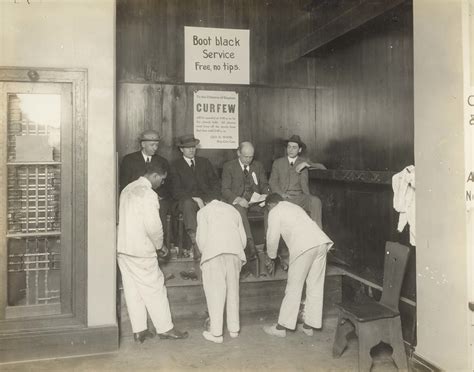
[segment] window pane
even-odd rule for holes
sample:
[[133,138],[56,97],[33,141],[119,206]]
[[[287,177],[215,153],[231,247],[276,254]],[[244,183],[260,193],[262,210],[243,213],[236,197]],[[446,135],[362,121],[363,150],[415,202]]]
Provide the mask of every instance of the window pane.
[[[7,192],[7,215],[8,219],[7,234],[8,260],[8,306],[34,306],[60,303],[61,211],[61,163],[60,140],[61,96],[54,94],[8,94],[7,154],[8,169]],[[19,312],[24,316],[42,315],[57,312],[57,308],[50,307],[47,312],[35,310]],[[14,317],[18,312],[7,308],[7,315]]]

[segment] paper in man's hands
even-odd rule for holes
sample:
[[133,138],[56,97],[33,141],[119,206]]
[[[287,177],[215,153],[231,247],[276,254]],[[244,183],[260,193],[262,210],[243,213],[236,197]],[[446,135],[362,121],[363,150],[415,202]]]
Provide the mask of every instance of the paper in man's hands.
[[249,204],[264,203],[266,199],[267,195],[265,194],[261,194],[254,192],[251,197]]

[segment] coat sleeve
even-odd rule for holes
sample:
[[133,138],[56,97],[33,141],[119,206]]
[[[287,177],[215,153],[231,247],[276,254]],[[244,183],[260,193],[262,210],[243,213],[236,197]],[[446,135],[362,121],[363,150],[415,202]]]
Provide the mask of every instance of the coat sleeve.
[[272,169],[269,182],[271,190],[276,193],[281,194],[284,192],[280,186],[280,177],[279,172],[278,159],[273,162]]
[[120,192],[132,181],[131,178],[132,176],[131,171],[130,160],[128,156],[127,155],[122,159],[120,167],[119,183],[119,186]]
[[218,177],[214,168],[208,159],[205,159],[206,165],[206,173],[208,181],[209,186],[209,190],[203,198],[207,202],[212,200],[213,199],[220,199],[221,195],[221,186],[220,181]]
[[236,217],[238,221],[238,225],[239,233],[242,245],[242,249],[246,249],[245,248],[247,244],[247,238],[240,213],[236,212]]
[[207,225],[206,210],[202,209],[198,211],[197,216],[197,222],[196,241],[198,248],[200,251],[202,253],[207,241],[208,223]]
[[232,204],[235,199],[239,196],[235,194],[232,190],[232,172],[230,164],[226,163],[228,164],[224,164],[222,176],[222,182],[221,189],[222,195],[224,199],[227,203]]
[[267,253],[269,257],[273,259],[277,257],[278,248],[279,244],[280,236],[280,221],[279,217],[278,212],[273,209],[270,212],[268,216],[268,224],[266,240],[267,248]]
[[261,194],[269,194],[270,192],[270,188],[269,181],[268,181],[265,169],[261,163],[259,166],[259,173],[260,191]]
[[305,169],[301,172],[300,177],[300,181],[302,190],[304,195],[310,195],[309,186],[309,173],[307,169]]
[[187,195],[187,194],[182,183],[180,175],[178,169],[178,164],[173,164],[170,169],[171,179],[171,186],[172,195],[175,200],[179,200],[183,199],[188,196]]
[[147,235],[153,243],[156,250],[162,249],[163,243],[163,231],[162,224],[159,213],[159,204],[156,193],[152,192],[154,194],[149,194],[144,200],[144,205],[142,206],[144,226]]

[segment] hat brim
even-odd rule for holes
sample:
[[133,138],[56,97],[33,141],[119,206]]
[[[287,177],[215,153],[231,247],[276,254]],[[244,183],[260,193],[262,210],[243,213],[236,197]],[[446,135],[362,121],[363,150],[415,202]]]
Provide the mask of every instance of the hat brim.
[[194,147],[196,147],[200,142],[200,140],[196,139],[196,140],[183,143],[178,143],[177,146],[181,148]]
[[300,148],[304,149],[306,148],[306,144],[300,141],[290,140],[284,140],[285,145],[286,145],[290,142],[297,143],[300,147]]

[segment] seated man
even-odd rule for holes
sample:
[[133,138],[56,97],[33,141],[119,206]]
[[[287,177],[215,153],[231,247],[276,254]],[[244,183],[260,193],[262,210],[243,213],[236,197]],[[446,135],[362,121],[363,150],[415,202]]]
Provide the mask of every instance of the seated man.
[[269,186],[266,174],[263,165],[257,161],[253,161],[254,153],[254,146],[249,142],[242,142],[237,151],[238,159],[232,160],[225,163],[223,167],[222,180],[222,196],[226,202],[233,205],[240,213],[247,238],[247,246],[249,258],[255,257],[256,250],[247,215],[249,211],[256,211],[264,214],[264,221],[266,226],[266,209],[261,207],[257,203],[253,204],[249,204],[251,197],[254,192],[261,194],[269,194]]
[[303,159],[299,156],[305,147],[305,145],[298,135],[293,135],[286,142],[287,146],[286,149],[287,157],[283,157],[275,160],[273,164],[269,182],[272,192],[276,192],[282,196],[284,200],[297,204],[310,213],[311,218],[322,228],[322,207],[321,200],[317,197],[310,194],[309,189],[308,171],[306,168],[310,166],[325,169],[322,164],[311,164]]
[[204,206],[204,204],[214,199],[220,199],[220,182],[209,160],[205,158],[195,156],[196,150],[199,140],[192,135],[185,135],[178,138],[177,145],[182,153],[182,157],[173,162],[171,169],[171,173],[172,191],[173,197],[178,203],[177,207],[179,212],[183,214],[183,221],[184,227],[190,238],[193,246],[192,251],[196,260],[200,258],[196,245],[197,211]]
[[[156,154],[159,146],[160,137],[158,132],[154,130],[146,130],[141,135],[139,139],[141,150],[125,155],[121,163],[120,170],[120,192],[130,183],[136,180],[140,177],[144,175],[146,166],[148,163],[155,164],[162,166],[166,172],[169,172],[169,164],[166,159]],[[159,188],[155,190],[159,197],[160,203],[160,218],[163,226],[166,226],[166,217],[170,210],[172,203],[170,184],[169,182],[164,182]]]
[[280,337],[286,337],[286,329],[294,330],[296,326],[303,288],[306,283],[305,318],[305,322],[302,327],[302,331],[310,337],[313,333],[313,329],[321,329],[322,325],[323,298],[326,266],[326,256],[333,243],[329,238],[301,207],[283,200],[279,194],[273,193],[267,197],[266,204],[269,210],[267,237],[267,267],[273,267],[272,260],[276,258],[280,239],[281,236],[289,249],[289,266],[287,282],[284,298],[282,302],[277,323],[270,326],[264,326],[264,331],[268,334]]
[[163,250],[163,232],[159,214],[160,205],[157,195],[153,190],[160,186],[167,175],[165,168],[159,164],[148,163],[143,176],[126,186],[120,196],[117,254],[117,260],[122,277],[124,293],[134,335],[135,341],[142,343],[145,339],[155,336],[147,329],[147,311],[161,339],[179,339],[188,337],[188,333],[175,329],[172,320],[163,274],[158,265],[157,252]]

